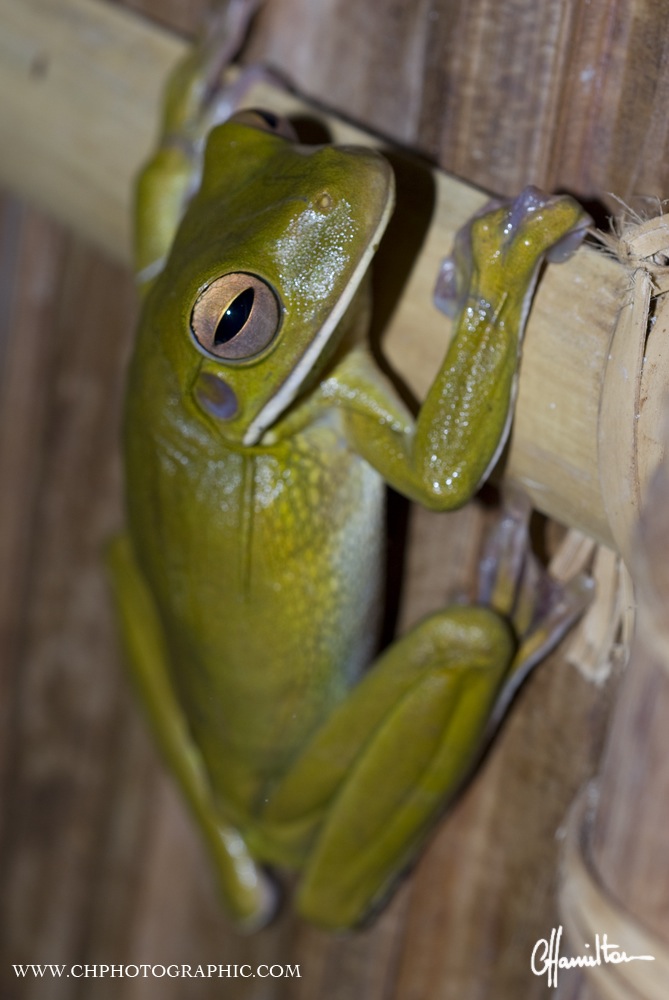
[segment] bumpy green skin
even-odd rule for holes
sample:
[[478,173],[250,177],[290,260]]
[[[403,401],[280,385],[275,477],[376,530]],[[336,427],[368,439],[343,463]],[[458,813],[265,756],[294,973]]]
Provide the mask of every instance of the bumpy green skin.
[[[139,269],[162,269],[147,291],[127,392],[125,431],[128,531],[112,548],[110,561],[133,673],[161,747],[179,780],[208,841],[230,911],[241,924],[260,925],[270,912],[267,889],[253,858],[303,870],[297,905],[306,917],[330,928],[355,925],[375,905],[412,855],[473,757],[492,704],[514,657],[515,639],[507,623],[490,609],[457,607],[430,618],[390,648],[356,685],[361,670],[372,660],[379,589],[385,483],[434,509],[452,509],[471,497],[499,447],[507,421],[526,297],[544,251],[583,220],[580,209],[567,198],[553,199],[517,219],[509,233],[510,206],[499,207],[472,223],[461,312],[445,362],[415,422],[364,347],[369,294],[362,276],[392,202],[392,175],[383,158],[367,151],[327,147],[308,150],[272,134],[231,121],[211,133],[202,183],[169,247],[193,167],[191,151],[161,150],[143,176],[139,209]],[[243,271],[260,276],[273,286],[284,310],[279,335],[257,358],[232,363],[205,356],[190,332],[191,309],[200,291],[221,274]],[[321,351],[300,380],[299,391],[248,444],[249,430],[267,405],[283,396],[287,381],[344,298],[350,301]],[[215,416],[198,395],[205,375],[220,379],[234,391],[239,409],[227,420]]]

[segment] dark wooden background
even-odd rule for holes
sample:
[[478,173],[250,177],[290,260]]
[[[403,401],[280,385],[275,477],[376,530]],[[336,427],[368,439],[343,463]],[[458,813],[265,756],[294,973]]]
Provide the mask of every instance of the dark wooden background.
[[[554,893],[560,827],[575,791],[597,766],[612,692],[588,684],[557,655],[530,680],[476,781],[441,825],[422,860],[374,926],[355,934],[335,937],[304,926],[287,911],[271,928],[249,939],[239,936],[220,913],[200,845],[145,733],[125,680],[101,560],[101,547],[121,522],[118,432],[121,390],[137,310],[130,275],[8,193],[0,202],[0,574],[0,874],[1,996],[64,1000],[234,996],[246,1000],[365,997],[371,1000],[472,1000],[546,997],[547,985],[529,971],[531,946],[557,923]],[[668,0],[375,0],[265,0],[244,59],[267,62],[288,76],[300,91],[492,192],[512,194],[528,183],[571,192],[603,210],[618,198],[667,195]],[[412,513],[402,612],[404,625],[470,583],[482,513],[474,506],[448,518]],[[301,979],[15,979],[11,963],[300,964]],[[199,24],[204,2],[138,0],[129,7],[189,35]]]

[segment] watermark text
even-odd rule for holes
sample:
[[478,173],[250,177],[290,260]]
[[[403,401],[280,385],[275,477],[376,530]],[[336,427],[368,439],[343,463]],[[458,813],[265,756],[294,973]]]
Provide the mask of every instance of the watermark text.
[[607,934],[596,934],[594,948],[589,943],[583,944],[588,953],[574,957],[568,957],[560,955],[560,947],[563,930],[562,925],[551,931],[550,938],[537,941],[532,952],[531,961],[532,972],[538,976],[546,975],[548,988],[557,988],[558,970],[564,969],[593,967],[605,964],[618,964],[636,961],[655,961],[654,955],[629,955],[617,944],[609,943]]
[[104,964],[74,965],[34,964],[13,965],[14,975],[19,978],[187,978],[301,978],[300,965],[285,965],[276,963],[271,965],[263,964],[255,966],[247,964],[209,964],[203,965],[173,964],[169,965],[155,964],[126,964],[110,965]]

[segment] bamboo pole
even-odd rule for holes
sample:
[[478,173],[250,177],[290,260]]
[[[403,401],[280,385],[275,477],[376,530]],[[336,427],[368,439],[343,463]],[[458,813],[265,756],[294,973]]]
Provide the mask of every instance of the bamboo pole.
[[617,700],[599,776],[581,795],[572,811],[563,862],[560,908],[567,939],[566,954],[579,955],[606,939],[613,951],[637,957],[635,961],[621,962],[602,960],[579,975],[573,970],[558,986],[558,1000],[660,1000],[666,996],[669,982],[669,909],[667,905],[667,821],[669,814],[669,779],[666,722],[669,705],[669,626],[666,609],[669,598],[669,576],[667,554],[669,547],[669,471],[664,463],[651,480],[641,520],[636,532],[632,568],[638,596],[638,623],[628,665]]
[[[152,145],[158,119],[160,90],[169,71],[184,50],[184,43],[130,13],[94,0],[0,0],[0,89],[5,96],[0,105],[0,182],[44,207],[122,261],[129,260],[129,227],[132,180]],[[630,284],[627,270],[610,257],[585,247],[566,264],[548,267],[536,296],[528,326],[508,472],[523,484],[537,508],[613,547],[625,549],[624,529],[613,527],[599,480],[600,412],[613,328]],[[449,250],[455,232],[485,200],[486,195],[460,181],[386,149],[397,171],[399,192],[398,211],[376,265],[381,289],[403,288],[400,299],[384,303],[383,351],[417,397],[423,394],[443,356],[449,323],[432,307],[432,290],[440,261]],[[278,112],[311,117],[326,125],[335,141],[381,145],[379,141],[285,91],[262,84],[250,90],[247,103],[267,105]],[[667,379],[661,364],[645,387],[646,394],[656,398]],[[616,359],[623,395],[639,382],[640,371],[622,372]],[[613,408],[635,420],[638,394],[626,405],[616,403],[618,389],[613,390]],[[658,446],[652,421],[642,434],[655,460]],[[625,454],[621,457],[625,469],[635,463]]]

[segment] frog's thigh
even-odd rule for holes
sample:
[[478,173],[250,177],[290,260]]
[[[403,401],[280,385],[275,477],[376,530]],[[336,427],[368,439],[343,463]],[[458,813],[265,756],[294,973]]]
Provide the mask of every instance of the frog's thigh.
[[[489,609],[457,607],[426,620],[383,655],[370,674],[370,690],[379,689],[385,673],[393,685],[401,668],[397,658],[401,656],[406,673],[416,673],[412,650],[420,657],[420,671],[368,738],[332,804],[305,868],[299,894],[299,908],[305,916],[325,926],[338,927],[354,926],[387,891],[390,884],[414,854],[431,823],[470,766],[497,691],[513,655],[514,643],[506,622]],[[433,649],[431,662],[425,663],[425,648]]]
[[266,922],[273,908],[270,888],[252,860],[239,833],[218,819],[211,800],[205,774],[174,693],[167,671],[165,642],[153,600],[137,567],[128,537],[123,535],[115,539],[109,549],[108,562],[124,642],[134,681],[163,755],[179,783],[200,826],[214,861],[223,896],[235,920],[251,929]]

